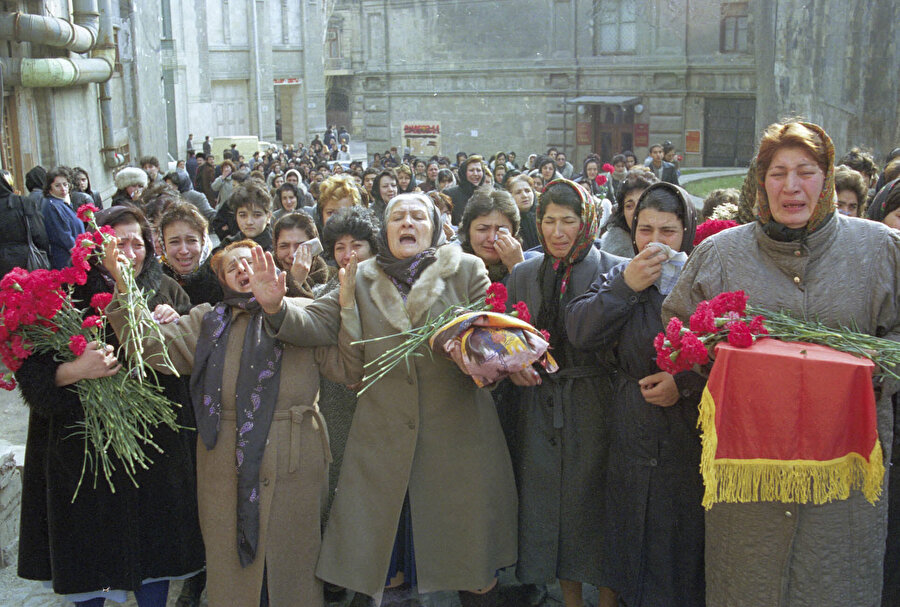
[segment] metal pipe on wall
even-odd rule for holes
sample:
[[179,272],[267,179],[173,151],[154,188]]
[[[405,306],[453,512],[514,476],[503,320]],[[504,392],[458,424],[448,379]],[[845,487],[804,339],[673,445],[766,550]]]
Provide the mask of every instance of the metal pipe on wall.
[[113,34],[110,0],[99,0],[100,18],[97,43],[91,55],[99,60],[103,60],[108,63],[110,71],[110,77],[98,84],[101,122],[102,145],[101,152],[104,158],[104,162],[108,168],[115,168],[125,163],[125,156],[116,152],[117,146],[115,134],[111,97],[111,86],[110,81],[115,62],[116,49]]
[[0,39],[4,39],[64,48],[77,53],[83,53],[92,49],[96,42],[99,26],[98,0],[73,0],[73,23],[61,18],[16,12],[0,14]]

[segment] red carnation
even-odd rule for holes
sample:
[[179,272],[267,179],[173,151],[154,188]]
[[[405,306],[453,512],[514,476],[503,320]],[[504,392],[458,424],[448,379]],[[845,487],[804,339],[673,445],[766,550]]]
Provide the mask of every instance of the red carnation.
[[540,333],[546,342],[547,340],[548,344],[550,339],[550,334],[547,330],[543,329],[540,329]]
[[695,246],[699,245],[702,241],[711,236],[732,227],[739,225],[735,220],[724,220],[708,219],[697,226],[693,243]]
[[602,167],[603,172],[611,173],[615,171],[615,167],[609,163],[604,163]]
[[717,333],[717,328],[715,320],[715,315],[708,301],[701,301],[698,305],[695,311],[691,316],[689,322],[690,331],[701,334]]
[[79,334],[80,335],[73,335],[70,339],[68,344],[71,351],[77,356],[81,356],[86,349],[87,345],[87,341],[84,336]]
[[494,282],[488,287],[485,303],[490,307],[492,311],[501,313],[505,312],[508,296],[506,288],[502,283]]
[[672,317],[667,325],[665,333],[666,335],[666,339],[669,341],[673,348],[677,349],[681,347],[682,337],[681,332],[683,328],[683,323],[678,317]]
[[15,389],[17,385],[12,373],[5,373],[0,379],[0,388],[10,391]]
[[101,327],[103,324],[103,320],[101,316],[95,315],[87,316],[82,323],[81,327],[85,329],[90,328],[97,327]]
[[595,181],[598,186],[604,186],[607,182],[608,179],[606,175],[602,174],[598,174],[595,178]]
[[709,302],[715,315],[717,316],[723,316],[728,312],[734,312],[739,315],[744,313],[748,297],[742,290],[731,292],[724,292],[717,295]]
[[735,322],[729,325],[730,330],[728,334],[728,341],[730,345],[742,348],[750,347],[753,343],[753,336],[749,327],[745,323]]
[[112,300],[113,296],[111,293],[101,292],[93,295],[90,301],[90,305],[96,309],[100,312],[103,312]]
[[697,336],[690,332],[687,332],[682,337],[681,354],[678,361],[680,367],[685,367],[684,370],[690,369],[694,364],[703,365],[709,361],[709,355],[706,347]]
[[526,303],[522,301],[520,301],[513,305],[514,311],[514,315],[524,322],[530,322],[531,317]]
[[99,210],[94,204],[87,204],[81,205],[78,209],[76,214],[81,221],[86,223],[94,220],[94,213],[98,212]]
[[750,323],[749,328],[751,334],[756,335],[767,335],[768,332],[764,324],[765,318],[760,315],[754,317]]

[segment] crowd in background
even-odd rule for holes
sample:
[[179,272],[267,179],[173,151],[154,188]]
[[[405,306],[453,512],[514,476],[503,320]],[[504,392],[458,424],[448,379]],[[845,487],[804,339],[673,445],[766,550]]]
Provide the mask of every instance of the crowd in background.
[[[183,430],[168,438],[166,455],[133,487],[112,494],[99,485],[68,503],[81,460],[62,432],[78,418],[77,401],[64,386],[101,373],[116,357],[100,347],[74,371],[50,357],[31,358],[18,379],[31,410],[23,501],[20,576],[47,581],[79,605],[102,605],[110,590],[137,592],[140,606],[164,606],[170,580],[185,579],[178,606],[196,605],[205,586],[212,605],[321,605],[354,590],[360,606],[404,584],[427,590],[459,590],[462,605],[501,605],[497,571],[512,566],[535,606],[546,598],[546,585],[559,580],[567,607],[582,607],[584,583],[599,587],[601,605],[893,605],[900,599],[900,514],[892,489],[870,513],[851,496],[845,508],[801,509],[786,546],[762,547],[774,513],[717,507],[704,516],[696,412],[705,379],[692,371],[673,377],[655,367],[652,339],[662,328],[662,313],[689,315],[700,284],[751,291],[759,278],[782,305],[796,295],[776,277],[757,272],[792,246],[809,258],[810,283],[828,285],[820,297],[839,298],[840,287],[862,293],[851,309],[829,307],[825,320],[892,337],[899,323],[896,283],[900,244],[900,147],[878,165],[871,154],[855,148],[837,158],[826,133],[812,124],[769,126],[741,189],[715,190],[699,205],[679,186],[680,158],[670,141],[653,145],[643,162],[631,151],[576,160],[555,146],[521,159],[513,150],[418,158],[392,148],[363,160],[349,156],[350,133],[333,127],[310,142],[241,154],[235,146],[215,158],[208,139],[167,171],[151,156],[115,173],[116,192],[104,201],[82,167],[31,168],[21,192],[0,178],[0,275],[22,263],[30,243],[46,252],[51,268],[63,269],[83,225],[74,212],[83,203],[97,206],[99,222],[115,229],[121,257],[131,263],[152,309],[172,339],[173,358],[187,378],[165,377],[166,395],[181,405]],[[389,347],[349,344],[408,330],[449,305],[478,298],[492,281],[507,284],[511,302],[526,301],[536,327],[547,330],[559,373],[525,370],[489,391],[478,388],[452,361],[422,358],[357,398],[361,367]],[[678,284],[660,285],[662,263],[651,241],[689,256]],[[117,264],[94,266],[79,297],[116,290]],[[242,429],[257,418],[243,410],[255,386],[270,414],[259,436]],[[694,249],[697,224],[713,217],[740,223]],[[878,409],[882,441],[897,441],[890,393]],[[877,284],[849,281],[854,270],[832,256],[854,257],[880,278]],[[790,187],[809,213],[799,218],[784,216],[779,197]],[[247,369],[258,363],[276,369],[278,389],[270,393]],[[198,403],[222,391],[221,416],[210,420]],[[235,450],[256,448],[254,463],[235,467]],[[732,539],[750,521],[763,539]],[[285,293],[270,297],[273,277],[283,274]],[[129,329],[113,318],[112,343]],[[804,313],[821,313],[819,300],[799,305]],[[869,556],[848,564],[853,544]]]

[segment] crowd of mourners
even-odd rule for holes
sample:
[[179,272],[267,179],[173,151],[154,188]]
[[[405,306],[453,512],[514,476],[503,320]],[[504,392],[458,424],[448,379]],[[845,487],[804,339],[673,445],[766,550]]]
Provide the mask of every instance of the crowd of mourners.
[[[0,275],[21,264],[30,240],[61,270],[84,226],[74,211],[85,202],[99,207],[98,224],[112,227],[118,239],[73,295],[84,303],[97,293],[123,292],[122,266],[129,263],[165,340],[134,334],[116,297],[107,310],[113,331],[72,362],[33,354],[15,375],[30,412],[24,475],[18,574],[46,582],[77,605],[95,607],[133,592],[140,607],[164,607],[172,580],[184,580],[178,606],[198,605],[205,587],[209,606],[316,606],[338,601],[376,605],[396,587],[458,592],[463,607],[502,605],[498,574],[509,568],[535,606],[558,580],[566,607],[582,607],[584,584],[596,586],[601,606],[871,606],[900,604],[900,508],[893,462],[899,455],[892,381],[878,385],[878,426],[889,482],[873,507],[859,493],[822,505],[759,502],[702,506],[698,406],[706,379],[702,369],[672,375],[657,368],[653,340],[672,315],[686,321],[699,301],[742,288],[756,304],[900,340],[900,147],[879,168],[871,155],[855,148],[837,160],[829,135],[815,124],[786,121],[766,128],[741,190],[714,190],[700,208],[679,184],[679,158],[670,142],[652,146],[644,162],[628,150],[605,159],[591,153],[576,166],[556,147],[520,160],[514,152],[417,158],[393,148],[363,161],[349,159],[349,133],[331,128],[310,143],[243,155],[234,148],[215,158],[208,140],[167,173],[152,156],[117,171],[113,197],[103,200],[82,167],[32,168],[20,194],[7,177],[0,179]],[[357,396],[366,365],[402,343],[404,333],[456,304],[482,299],[492,281],[506,284],[509,305],[526,302],[535,328],[546,330],[559,372],[527,367],[494,386],[480,389],[453,359],[424,354],[396,367]],[[118,345],[139,339],[167,397],[178,405],[180,429],[158,428],[153,439],[163,450],[132,484],[118,470],[114,493],[101,481],[72,497],[83,467],[84,444],[70,429],[84,416],[73,383],[116,373]],[[713,217],[739,223],[694,245],[698,223]],[[662,281],[667,256],[653,242],[689,257]],[[177,376],[151,356],[165,346]]]

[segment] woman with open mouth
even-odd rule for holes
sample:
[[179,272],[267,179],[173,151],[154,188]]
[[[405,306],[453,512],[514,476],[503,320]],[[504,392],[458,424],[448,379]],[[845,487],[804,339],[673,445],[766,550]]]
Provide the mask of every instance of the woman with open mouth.
[[[348,384],[360,371],[348,371],[337,351],[349,347],[349,337],[339,340],[340,310],[337,292],[313,302],[285,297],[285,274],[278,274],[273,256],[248,239],[229,244],[214,256],[211,263],[225,297],[214,306],[202,303],[173,323],[160,326],[171,360],[180,374],[191,374],[191,394],[198,434],[197,463],[197,491],[200,525],[206,552],[208,601],[211,606],[268,604],[321,607],[323,603],[322,583],[313,574],[321,540],[320,513],[330,454],[326,427],[317,405],[319,373]],[[110,322],[125,344],[128,339],[143,339],[145,361],[160,361],[161,341],[132,334],[116,298],[108,309]],[[119,293],[124,289],[115,255],[108,252],[104,264],[115,278]],[[279,330],[286,318],[297,331],[288,342]],[[168,368],[156,363],[157,373],[172,373]]]

